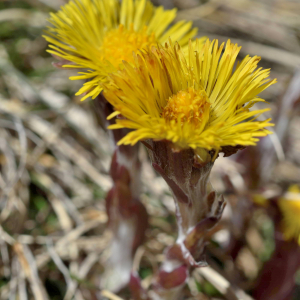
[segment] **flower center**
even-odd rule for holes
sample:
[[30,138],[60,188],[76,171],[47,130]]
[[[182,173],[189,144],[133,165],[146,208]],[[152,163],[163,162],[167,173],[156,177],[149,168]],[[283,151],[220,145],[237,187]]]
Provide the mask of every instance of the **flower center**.
[[151,35],[147,34],[147,25],[141,31],[137,32],[133,29],[133,24],[131,24],[130,29],[124,28],[124,25],[119,25],[119,27],[111,30],[106,33],[103,40],[103,43],[100,50],[101,60],[108,60],[114,67],[118,68],[124,59],[128,62],[133,62],[133,57],[132,52],[137,52],[137,50],[157,43],[154,33],[150,34]]
[[180,119],[182,123],[188,122],[197,126],[200,123],[207,120],[209,113],[210,104],[207,96],[204,90],[194,90],[194,88],[189,88],[184,91],[180,91],[176,94],[170,97],[166,106],[163,110],[162,117],[168,121],[175,120],[177,123]]

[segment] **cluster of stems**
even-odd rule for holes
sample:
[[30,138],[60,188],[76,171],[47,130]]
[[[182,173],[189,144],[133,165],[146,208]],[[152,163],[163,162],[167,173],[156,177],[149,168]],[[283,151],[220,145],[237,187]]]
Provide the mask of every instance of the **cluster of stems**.
[[[128,132],[125,128],[111,131],[111,138],[115,146],[115,151],[112,158],[110,174],[113,181],[113,186],[106,196],[106,207],[109,219],[109,225],[113,234],[111,249],[111,257],[103,277],[102,287],[115,291],[123,287],[130,281],[131,292],[134,299],[179,299],[183,288],[189,277],[190,271],[194,268],[206,265],[204,254],[204,249],[209,231],[219,220],[222,214],[225,204],[223,197],[216,194],[209,181],[210,170],[213,166],[212,157],[207,151],[196,153],[191,149],[181,150],[175,148],[173,144],[167,141],[157,141],[149,140],[144,142],[148,150],[153,167],[164,179],[172,192],[176,207],[176,216],[178,227],[178,236],[175,244],[165,249],[165,259],[154,277],[150,290],[145,291],[141,286],[139,277],[137,273],[130,273],[134,254],[138,246],[142,244],[147,226],[147,213],[143,204],[139,201],[140,187],[140,162],[138,156],[138,146],[117,146],[117,142]],[[105,125],[107,116],[114,112],[111,106],[101,94],[97,99],[98,111]]]

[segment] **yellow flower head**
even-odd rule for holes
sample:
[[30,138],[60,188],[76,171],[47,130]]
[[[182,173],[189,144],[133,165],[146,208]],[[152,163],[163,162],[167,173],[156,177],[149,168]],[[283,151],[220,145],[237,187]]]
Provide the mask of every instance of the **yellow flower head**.
[[89,79],[76,95],[87,93],[82,99],[89,97],[95,98],[102,90],[98,82],[105,82],[109,73],[116,71],[123,60],[133,62],[132,52],[142,48],[164,42],[170,37],[178,41],[180,45],[186,45],[189,39],[197,33],[197,28],[192,29],[192,22],[181,21],[170,27],[169,26],[176,16],[176,10],[165,10],[161,7],[155,8],[149,0],[123,0],[120,5],[119,0],[72,0],[56,13],[52,13],[49,21],[53,26],[49,27],[44,37],[50,44],[49,52],[68,62],[62,67],[81,69],[78,76],[69,77],[73,80],[84,79]]
[[296,185],[292,185],[289,189],[285,196],[279,200],[278,204],[283,216],[282,225],[282,230],[284,235],[287,240],[295,239],[300,245],[300,188]]
[[119,144],[134,144],[138,141],[146,139],[163,140],[169,140],[179,149],[194,148],[200,148],[220,150],[223,146],[250,145],[255,145],[258,140],[257,137],[264,136],[270,133],[265,127],[270,125],[270,119],[263,121],[255,121],[256,116],[270,109],[250,111],[250,109],[255,103],[265,101],[256,95],[277,81],[267,79],[270,71],[256,68],[260,58],[256,56],[252,57],[247,56],[234,67],[240,48],[228,41],[224,50],[224,43],[219,48],[218,41],[211,41],[207,40],[204,46],[198,42],[189,44],[188,55],[186,59],[177,43],[173,46],[171,41],[163,47],[149,49],[141,51],[138,55],[134,55],[134,65],[124,62],[124,69],[111,75],[111,82],[104,85],[104,95],[117,111],[110,116],[122,115],[110,129],[129,128],[133,130],[122,139]]

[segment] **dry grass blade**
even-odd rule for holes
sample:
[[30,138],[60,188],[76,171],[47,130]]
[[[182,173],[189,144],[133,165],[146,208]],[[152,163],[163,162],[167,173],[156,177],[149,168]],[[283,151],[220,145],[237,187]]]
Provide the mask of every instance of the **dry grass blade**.
[[[105,220],[102,219],[98,220],[94,220],[86,222],[82,225],[79,226],[75,228],[67,234],[59,239],[56,243],[54,248],[56,252],[60,253],[66,251],[66,245],[67,245],[76,240],[83,234],[88,231],[107,221]],[[50,259],[50,257],[49,253],[44,253],[36,256],[36,261],[38,268],[40,268],[46,264]]]
[[[64,192],[62,188],[59,185],[55,184],[51,178],[45,174],[37,172],[33,173],[34,181],[41,185],[46,189],[53,195],[50,199],[51,203],[53,207],[56,212],[60,222],[64,230],[69,231],[72,226],[71,221],[68,215],[71,215],[75,221],[77,225],[81,225],[83,223],[81,215],[78,213],[77,209],[74,204],[70,199]],[[57,203],[56,199],[60,199],[60,203]]]
[[111,182],[108,177],[101,174],[98,171],[87,159],[82,156],[68,143],[64,140],[53,134],[52,138],[47,138],[52,133],[51,129],[51,125],[46,123],[45,121],[36,117],[34,117],[29,120],[29,127],[35,132],[44,137],[51,147],[53,147],[58,150],[63,154],[68,156],[90,179],[101,187],[107,190],[111,187]]
[[101,293],[101,295],[111,300],[125,300],[123,299],[118,296],[107,290],[102,290]]
[[299,62],[299,68],[295,73],[291,81],[287,90],[282,99],[280,112],[277,121],[276,126],[276,130],[279,140],[282,142],[287,133],[289,122],[290,124],[291,117],[295,108],[297,100],[298,101],[300,101],[300,59]]
[[[81,280],[85,278],[92,267],[98,260],[99,262],[99,255],[96,253],[92,253],[87,256],[87,257],[82,263],[78,271],[78,273],[77,278]],[[76,294],[76,289],[78,285],[78,283],[73,281],[73,284],[68,286],[68,287],[64,300],[71,300],[74,294]]]
[[300,55],[278,48],[257,43],[253,42],[222,35],[222,36],[214,34],[207,34],[205,35],[209,35],[211,39],[217,39],[221,42],[226,42],[229,38],[233,43],[237,43],[238,45],[242,45],[241,53],[244,55],[248,55],[248,54],[252,56],[256,55],[261,57],[266,60],[272,62],[285,66],[294,70],[300,66]]
[[19,270],[18,269],[18,262],[16,258],[15,257],[12,261],[12,268],[11,266],[12,272],[12,280],[10,281],[9,290],[9,300],[15,299],[17,294],[17,291],[18,275],[17,275]]
[[[66,300],[71,300],[76,291],[77,284],[71,277],[69,269],[65,266],[63,262],[55,250],[50,240],[48,240],[47,246],[48,252],[52,259],[55,264],[60,271],[63,275],[65,279],[67,287],[67,291],[64,298]],[[74,299],[78,300],[79,296],[78,298],[78,294],[76,294]],[[72,290],[72,294],[69,293],[70,290]],[[81,293],[78,290],[77,293]]]
[[[28,299],[27,294],[25,278],[24,273],[20,270],[18,278],[18,291],[19,299],[22,300],[26,300]],[[19,269],[21,269],[20,267]]]
[[13,248],[14,248],[15,253],[16,253],[21,266],[30,284],[31,289],[36,300],[49,300],[48,295],[38,275],[38,273],[36,263],[34,257],[28,247],[25,246],[18,243],[16,243]]
[[286,143],[287,133],[292,117],[295,113],[295,109],[300,98],[300,73],[299,68],[294,74],[285,93],[284,94],[281,101],[281,107],[278,111],[276,121],[275,132],[274,136],[269,136],[272,140],[273,144],[268,143],[268,141],[264,140],[261,146],[263,150],[262,149],[262,153],[261,166],[260,167],[262,176],[267,180],[271,175],[269,171],[271,167],[274,163],[274,149],[280,162],[284,160],[284,153],[287,148],[281,145]]
[[252,298],[243,291],[242,290],[231,285],[229,281],[227,280],[217,272],[210,267],[206,267],[204,268],[200,268],[195,270],[195,272],[199,273],[199,274],[207,279],[226,299],[231,300],[255,300]]
[[11,272],[10,271],[10,260],[9,256],[8,249],[7,245],[1,237],[0,239],[0,246],[1,256],[3,264],[3,272],[5,277],[9,277]]
[[[9,176],[2,191],[2,197],[7,197],[8,195],[13,189],[15,185],[20,179],[24,171],[26,163],[27,153],[27,143],[26,134],[22,123],[20,119],[16,117],[13,116],[13,122],[15,126],[14,128],[17,132],[19,137],[20,147],[20,156],[19,163],[17,169],[8,170],[8,174],[14,174],[11,176]],[[6,148],[1,148],[7,153],[11,153],[10,151],[8,152]],[[7,143],[3,141],[2,141],[2,147]],[[8,154],[8,157],[11,157],[9,160],[10,162],[12,159],[12,156]],[[11,165],[13,164],[8,164]],[[1,198],[0,201],[1,203]]]
[[19,20],[25,21],[29,23],[34,24],[38,26],[43,27],[47,24],[45,20],[47,19],[47,15],[44,14],[40,12],[32,12],[26,9],[20,9],[14,8],[10,9],[0,10],[0,22],[11,21],[21,21]]

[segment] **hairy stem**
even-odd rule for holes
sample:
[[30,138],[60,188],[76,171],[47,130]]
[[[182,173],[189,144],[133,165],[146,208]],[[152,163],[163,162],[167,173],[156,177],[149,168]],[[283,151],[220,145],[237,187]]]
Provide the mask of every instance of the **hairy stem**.
[[[140,188],[140,162],[138,156],[138,145],[133,147],[129,146],[117,146],[117,142],[129,132],[125,129],[121,129],[112,131],[111,140],[116,148],[112,158],[110,173],[113,182],[113,186],[106,196],[106,208],[109,219],[109,226],[112,231],[113,235],[110,251],[110,257],[101,283],[102,287],[116,292],[129,283],[133,259],[136,250],[143,242],[145,231],[148,225],[148,216],[145,207],[139,200]],[[115,121],[113,120],[107,121],[107,117],[113,112],[113,108],[101,94],[96,100],[97,109],[103,125],[106,126]]]
[[205,161],[200,159],[192,149],[182,150],[175,149],[171,143],[166,141],[155,141],[149,140],[147,143],[151,160],[154,168],[165,180],[169,186],[173,194],[176,207],[176,215],[178,227],[178,237],[175,244],[167,249],[165,253],[165,260],[162,265],[155,278],[152,291],[149,294],[152,299],[179,299],[183,288],[188,278],[190,270],[195,267],[205,266],[204,251],[207,234],[210,230],[219,220],[222,214],[225,204],[223,197],[215,194],[209,181],[209,176],[213,164],[211,157],[208,153],[204,153]]

